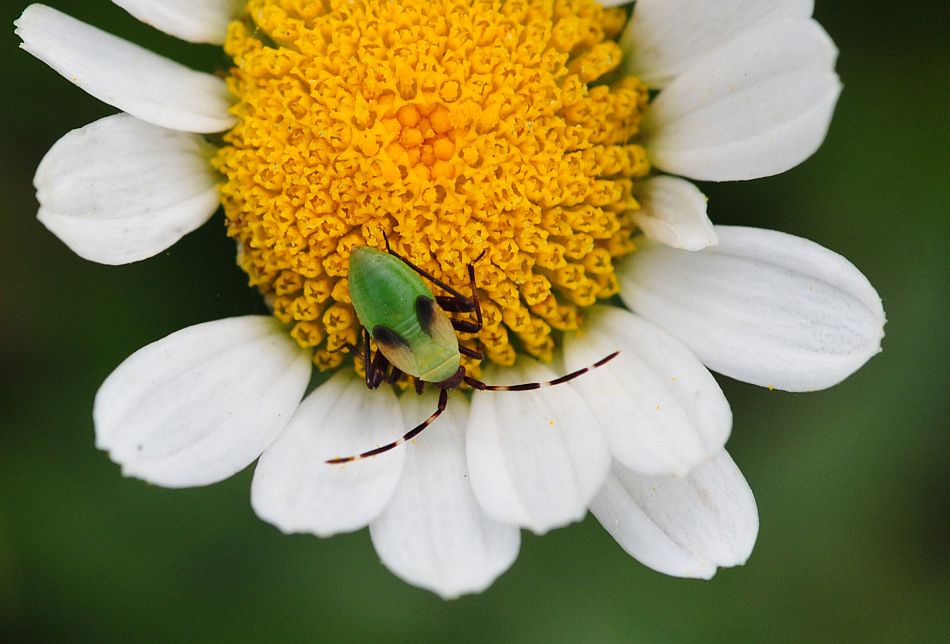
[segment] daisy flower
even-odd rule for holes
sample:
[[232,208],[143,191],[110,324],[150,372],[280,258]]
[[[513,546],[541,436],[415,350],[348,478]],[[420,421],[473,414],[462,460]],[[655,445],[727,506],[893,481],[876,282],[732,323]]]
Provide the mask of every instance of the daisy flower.
[[[638,0],[632,8],[604,7],[591,0],[113,0],[139,19],[183,40],[221,44],[234,65],[220,76],[199,73],[42,5],[28,6],[16,24],[23,48],[120,113],[67,134],[51,148],[35,174],[40,222],[83,258],[112,265],[142,260],[166,249],[222,209],[239,264],[274,313],[211,321],[181,330],[132,354],[104,382],[94,404],[96,441],[127,474],[169,488],[213,484],[257,461],[250,495],[256,513],[282,530],[327,536],[368,527],[381,561],[402,579],[447,597],[482,591],[515,561],[522,527],[540,534],[593,513],[619,545],[647,566],[671,575],[706,578],[748,558],[758,530],[753,494],[724,447],[731,429],[731,410],[710,370],[769,388],[806,392],[835,385],[879,352],[884,319],[880,298],[862,274],[841,256],[803,239],[761,229],[712,226],[695,180],[745,180],[783,172],[812,155],[824,138],[841,86],[834,70],[836,48],[812,16],[809,0]],[[454,392],[442,417],[410,443],[379,456],[335,467],[325,461],[390,442],[433,412],[436,395],[387,386],[368,390],[350,353],[362,334],[348,288],[348,257],[357,246],[384,248],[386,240],[404,257],[456,289],[468,288],[468,266],[475,264],[484,325],[459,339],[478,346],[485,359],[463,358],[466,369],[491,383],[546,381],[618,351],[616,359],[564,385],[524,393]],[[313,368],[333,374],[305,397]]]

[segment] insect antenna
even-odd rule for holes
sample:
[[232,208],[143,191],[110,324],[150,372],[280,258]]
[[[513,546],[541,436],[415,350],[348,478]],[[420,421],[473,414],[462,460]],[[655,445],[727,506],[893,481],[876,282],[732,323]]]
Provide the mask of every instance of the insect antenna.
[[446,407],[447,401],[448,390],[442,389],[440,392],[437,408],[428,418],[396,440],[392,442],[357,455],[350,456],[331,459],[326,461],[327,464],[342,464],[368,458],[390,450],[412,439],[420,433],[440,416]]
[[569,373],[549,381],[539,382],[524,383],[512,385],[490,385],[469,376],[464,376],[464,381],[475,389],[483,391],[525,391],[558,385],[574,379],[586,373],[607,363],[618,355],[620,351],[615,351],[589,366]]

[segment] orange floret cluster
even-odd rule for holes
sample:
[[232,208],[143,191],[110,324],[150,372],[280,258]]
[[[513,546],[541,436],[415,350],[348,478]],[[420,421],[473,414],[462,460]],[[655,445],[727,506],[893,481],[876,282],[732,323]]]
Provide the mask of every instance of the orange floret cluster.
[[550,360],[555,344],[552,331],[578,328],[579,309],[618,292],[613,260],[632,251],[633,180],[649,173],[645,151],[635,140],[649,95],[638,79],[616,75],[622,52],[614,39],[625,23],[623,10],[603,8],[593,0],[249,0],[245,16],[231,24],[225,49],[235,62],[228,79],[238,120],[213,162],[224,177],[221,190],[229,234],[239,242],[238,262],[300,345],[315,348],[314,361],[322,368],[336,367],[346,355],[339,348],[358,341],[359,323],[349,299],[347,280],[349,250],[362,244],[384,249],[385,234],[399,253],[466,293],[468,264],[487,249],[476,270],[485,323],[477,339],[488,360],[510,365],[517,349]]

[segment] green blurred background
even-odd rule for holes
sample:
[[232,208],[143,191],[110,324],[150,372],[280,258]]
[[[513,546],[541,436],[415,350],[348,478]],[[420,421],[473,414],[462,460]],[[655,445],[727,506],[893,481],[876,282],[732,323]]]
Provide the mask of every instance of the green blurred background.
[[[950,8],[943,0],[896,3],[879,0],[819,0],[816,15],[841,48],[838,71],[846,84],[827,142],[811,160],[782,176],[748,183],[705,186],[714,222],[770,227],[814,240],[849,257],[881,293],[889,319],[883,353],[843,384],[829,391],[802,395],[771,392],[720,378],[736,418],[729,447],[756,494],[762,523],[758,543],[747,566],[721,571],[712,582],[674,579],[652,572],[626,556],[592,519],[540,538],[525,533],[518,562],[484,594],[448,603],[403,583],[381,567],[365,531],[328,540],[285,535],[255,518],[248,502],[250,470],[216,486],[173,492],[128,479],[93,445],[92,400],[99,383],[125,356],[145,344],[189,324],[263,309],[233,261],[233,245],[221,232],[221,215],[159,257],[119,269],[95,265],[76,258],[36,221],[31,177],[42,155],[59,135],[113,112],[17,48],[11,24],[23,6],[8,0],[2,6],[0,187],[4,196],[0,248],[0,639],[60,641],[94,639],[212,641],[288,640],[631,641],[929,641],[950,638],[950,495],[947,385],[948,209],[950,202],[950,128],[947,124]],[[179,43],[138,23],[110,3],[56,0],[55,7],[204,70],[222,68],[227,62],[217,49]]]

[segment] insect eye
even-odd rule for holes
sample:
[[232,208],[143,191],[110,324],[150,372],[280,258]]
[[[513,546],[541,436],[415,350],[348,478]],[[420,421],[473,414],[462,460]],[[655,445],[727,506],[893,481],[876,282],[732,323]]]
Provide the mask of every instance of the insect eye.
[[435,302],[423,295],[419,295],[415,302],[415,307],[418,321],[421,328],[427,335],[432,335],[431,328],[434,322],[436,313],[434,309]]
[[400,335],[394,331],[382,325],[378,325],[373,328],[372,334],[374,339],[380,346],[387,347],[409,347],[408,342]]

